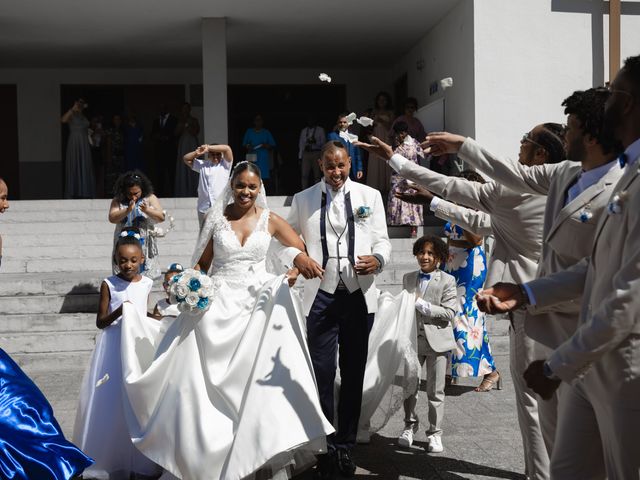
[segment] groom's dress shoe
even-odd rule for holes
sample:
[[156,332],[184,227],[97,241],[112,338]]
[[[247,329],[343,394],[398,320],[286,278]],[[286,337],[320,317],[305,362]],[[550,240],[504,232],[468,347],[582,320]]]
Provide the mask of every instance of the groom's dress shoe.
[[318,455],[317,459],[317,463],[316,470],[314,476],[314,480],[333,480],[336,478],[335,471],[335,454],[332,452],[326,454]]
[[349,450],[345,449],[338,449],[336,459],[338,468],[342,475],[346,477],[354,477],[356,470],[356,466],[351,457]]

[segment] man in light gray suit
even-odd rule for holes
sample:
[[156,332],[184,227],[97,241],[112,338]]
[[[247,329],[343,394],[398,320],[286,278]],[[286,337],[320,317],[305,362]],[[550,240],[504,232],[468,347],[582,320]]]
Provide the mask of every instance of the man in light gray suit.
[[[616,159],[620,151],[619,143],[613,135],[603,130],[604,105],[610,93],[604,88],[593,88],[586,91],[576,91],[563,102],[568,127],[565,135],[569,160],[555,164],[545,164],[528,167],[517,162],[495,156],[485,150],[479,155],[466,157],[469,163],[494,180],[516,191],[548,195],[545,213],[542,252],[536,277],[542,277],[565,269],[589,255],[598,221],[605,214],[610,194],[623,172]],[[580,299],[575,299],[546,311],[532,307],[525,317],[525,331],[530,337],[549,348],[540,349],[537,359],[545,358],[576,331],[579,319]],[[542,432],[550,455],[552,450],[557,420],[557,399],[555,395],[552,399],[538,404]],[[429,135],[425,142],[435,154],[454,153],[464,146],[465,137],[444,132]]]
[[640,479],[640,443],[636,437],[640,427],[640,281],[640,177],[639,168],[640,148],[640,56],[629,58],[610,86],[612,94],[605,104],[605,124],[623,144],[625,151],[620,160],[624,170],[610,197],[606,214],[602,216],[595,230],[593,246],[588,257],[568,269],[528,283],[526,288],[511,284],[499,284],[482,292],[478,297],[479,306],[489,312],[511,310],[529,302],[543,308],[582,298],[578,330],[544,361],[533,362],[525,374],[528,384],[544,398],[550,398],[562,381],[572,384],[559,397],[558,423],[551,465],[552,479]]
[[[391,167],[404,177],[415,182],[447,200],[490,214],[495,243],[487,273],[486,285],[501,281],[525,282],[534,278],[541,250],[543,218],[546,198],[539,195],[518,193],[496,182],[482,184],[455,177],[448,177],[416,165],[393,153],[390,147],[373,136],[373,145],[358,144],[362,147],[388,160]],[[526,472],[531,479],[544,480],[548,478],[549,457],[540,427],[536,394],[526,386],[522,376],[524,370],[536,357],[537,343],[524,333],[524,312],[515,312],[511,314],[510,343],[510,365],[516,397],[518,418],[524,447]],[[554,132],[557,124],[544,124],[535,128],[533,137],[521,142],[520,162],[529,165],[557,162],[565,158],[564,145]],[[459,157],[467,162],[467,156],[477,155],[481,150],[480,146],[469,138],[466,149],[460,151]],[[446,209],[440,215],[452,216],[455,209],[432,203],[431,209]]]

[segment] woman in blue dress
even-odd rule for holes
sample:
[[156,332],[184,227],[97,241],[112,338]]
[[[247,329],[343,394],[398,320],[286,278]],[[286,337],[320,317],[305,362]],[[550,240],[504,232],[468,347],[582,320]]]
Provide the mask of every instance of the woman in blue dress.
[[93,461],[72,444],[66,440],[59,425],[54,417],[52,408],[39,389],[10,357],[4,350],[0,349],[0,478],[16,480],[69,480],[81,474]]
[[[474,390],[483,393],[494,388],[501,389],[501,379],[492,355],[485,323],[485,314],[479,311],[475,298],[476,293],[483,288],[487,270],[487,262],[482,238],[448,222],[445,226],[445,234],[448,238],[448,242],[450,255],[444,270],[456,278],[460,309],[454,320],[454,334],[457,346],[452,353],[452,380],[461,377],[483,377],[482,383]],[[460,176],[472,181],[485,181],[474,172],[463,172]]]
[[254,127],[247,130],[244,135],[242,143],[245,147],[248,156],[246,160],[254,161],[260,169],[263,180],[270,179],[271,163],[271,150],[277,145],[269,130],[263,128],[264,122],[261,115],[257,114],[254,118]]

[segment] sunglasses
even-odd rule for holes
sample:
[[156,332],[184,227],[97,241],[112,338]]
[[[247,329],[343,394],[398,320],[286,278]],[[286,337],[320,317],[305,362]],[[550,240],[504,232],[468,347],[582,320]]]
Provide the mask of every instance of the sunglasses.
[[525,133],[521,139],[521,143],[525,143],[527,142],[531,143],[536,146],[541,148],[545,148],[544,146],[539,143],[536,142],[529,137],[530,133]]

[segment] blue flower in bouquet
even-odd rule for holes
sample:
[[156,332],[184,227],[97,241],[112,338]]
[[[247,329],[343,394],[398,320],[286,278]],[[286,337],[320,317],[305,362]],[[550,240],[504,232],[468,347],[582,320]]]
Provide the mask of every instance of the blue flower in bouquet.
[[209,298],[207,297],[201,297],[199,301],[198,300],[197,308],[202,310],[206,309],[209,304]]
[[367,218],[371,215],[372,211],[371,212],[371,207],[367,206],[360,206],[356,208],[355,213],[358,218],[363,219]]
[[178,283],[181,279],[183,275],[182,273],[176,275],[171,278],[171,283],[176,284],[174,283]]
[[196,278],[191,278],[190,282],[189,283],[189,287],[192,291],[196,292],[197,291],[201,288],[201,282]]

